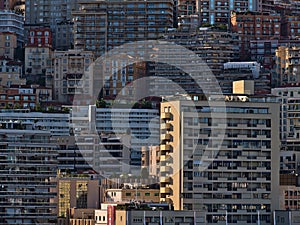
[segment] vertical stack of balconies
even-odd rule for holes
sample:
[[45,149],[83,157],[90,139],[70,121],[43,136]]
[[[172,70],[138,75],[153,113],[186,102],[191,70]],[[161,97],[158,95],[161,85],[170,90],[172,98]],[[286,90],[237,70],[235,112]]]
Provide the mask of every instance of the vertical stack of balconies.
[[170,153],[172,152],[172,136],[170,133],[172,126],[170,122],[172,117],[171,113],[169,112],[162,112],[161,115],[162,122],[161,125],[161,134],[160,141],[161,139],[160,150],[161,154],[160,159],[160,187],[161,201],[168,202],[168,197],[171,193],[172,189],[168,186],[171,184],[172,167],[170,166],[172,157],[171,157]]

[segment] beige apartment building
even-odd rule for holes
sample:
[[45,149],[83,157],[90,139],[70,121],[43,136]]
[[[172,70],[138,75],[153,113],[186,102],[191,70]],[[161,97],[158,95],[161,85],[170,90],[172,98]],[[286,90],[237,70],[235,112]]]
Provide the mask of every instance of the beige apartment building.
[[94,61],[94,55],[91,51],[73,50],[67,51],[54,51],[52,59],[52,63],[53,95],[54,99],[60,102],[68,103],[72,102],[73,98],[75,94],[89,94],[91,88],[92,82],[92,78],[88,72],[90,64]]
[[280,85],[285,85],[293,83],[299,83],[300,79],[300,48],[295,46],[291,47],[281,46],[279,46],[276,51],[276,73],[279,80]]
[[279,134],[278,130],[279,124],[279,105],[272,96],[253,96],[242,94],[233,94],[226,96],[209,96],[207,101],[201,100],[199,96],[177,96],[171,97],[161,104],[161,132],[160,185],[161,201],[173,204],[175,210],[206,210],[207,224],[225,224],[226,212],[228,213],[228,222],[240,224],[257,224],[259,210],[261,224],[270,224],[272,217],[272,210],[279,209]]

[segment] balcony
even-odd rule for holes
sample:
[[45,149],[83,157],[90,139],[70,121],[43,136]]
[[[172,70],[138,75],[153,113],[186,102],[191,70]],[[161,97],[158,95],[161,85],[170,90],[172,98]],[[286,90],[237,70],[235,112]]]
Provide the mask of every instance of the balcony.
[[162,114],[161,112],[161,118],[163,119],[170,120],[171,118],[171,113],[167,112],[163,112]]
[[160,158],[161,163],[162,162],[169,161],[171,159],[170,155],[161,155]]
[[160,148],[161,151],[170,151],[171,150],[171,146],[167,144],[163,145],[161,145]]
[[161,187],[160,190],[161,194],[170,194],[171,189],[168,187]]
[[168,166],[161,166],[160,168],[160,172],[164,173],[165,171],[165,173],[170,171],[172,169]]
[[161,124],[161,129],[168,130],[172,129],[171,128],[171,124],[169,123],[165,123]]
[[160,182],[163,183],[170,183],[170,177],[160,177]]
[[161,136],[161,140],[164,141],[170,141],[171,137],[171,135],[169,134],[162,134]]

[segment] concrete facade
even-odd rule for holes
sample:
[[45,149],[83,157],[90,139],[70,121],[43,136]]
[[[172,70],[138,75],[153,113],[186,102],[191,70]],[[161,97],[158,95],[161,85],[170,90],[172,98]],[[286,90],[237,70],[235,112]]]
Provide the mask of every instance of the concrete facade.
[[[279,193],[279,149],[278,130],[276,129],[279,125],[279,105],[274,98],[262,97],[252,98],[245,96],[234,97],[227,102],[224,109],[224,99],[210,96],[208,101],[193,101],[183,96],[181,101],[175,98],[161,104],[161,136],[160,183],[161,201],[174,204],[174,210],[206,210],[206,216],[208,224],[222,223],[225,219],[225,214],[227,210],[229,223],[248,223],[253,225],[257,223],[257,209],[264,218],[260,224],[270,224],[273,210],[279,208],[279,201],[277,197]],[[226,112],[226,119],[221,112]],[[227,127],[224,134],[221,130]],[[223,143],[217,142],[223,138]],[[170,124],[169,128],[163,126]]]

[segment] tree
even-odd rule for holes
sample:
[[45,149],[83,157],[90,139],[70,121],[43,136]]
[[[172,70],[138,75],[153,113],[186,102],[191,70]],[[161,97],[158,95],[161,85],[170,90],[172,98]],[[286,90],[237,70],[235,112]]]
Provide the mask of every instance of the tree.
[[96,107],[99,108],[107,108],[107,103],[102,97],[101,99],[96,101]]

